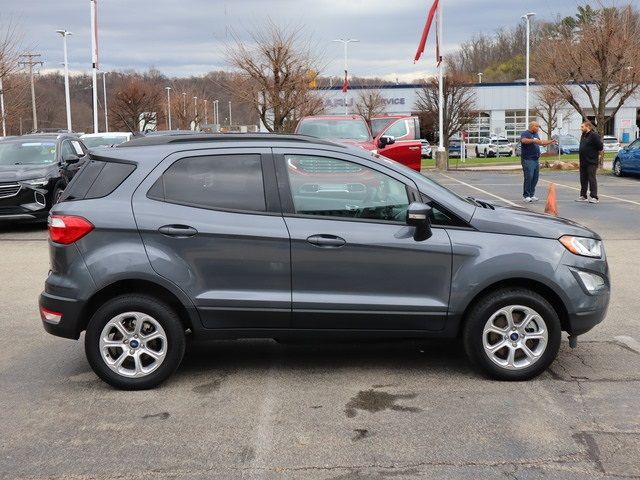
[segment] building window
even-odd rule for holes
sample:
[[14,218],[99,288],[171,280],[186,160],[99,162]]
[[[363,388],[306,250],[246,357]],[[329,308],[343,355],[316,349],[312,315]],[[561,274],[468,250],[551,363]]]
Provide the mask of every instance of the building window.
[[468,135],[468,143],[478,143],[480,138],[490,136],[490,113],[482,111],[477,113],[472,121],[467,125]]
[[517,142],[520,138],[521,133],[528,128],[525,116],[525,110],[507,110],[505,113],[505,135],[509,140],[511,142]]

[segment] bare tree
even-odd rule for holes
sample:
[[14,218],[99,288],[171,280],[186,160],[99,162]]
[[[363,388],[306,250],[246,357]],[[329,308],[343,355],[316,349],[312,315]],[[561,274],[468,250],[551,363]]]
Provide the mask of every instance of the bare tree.
[[[443,118],[444,147],[448,149],[450,138],[458,133],[474,120],[475,111],[475,96],[469,85],[468,78],[462,75],[450,73],[444,77],[444,99]],[[415,107],[430,124],[438,125],[439,111],[439,102],[438,81],[436,77],[424,81],[422,89],[418,92]]]
[[250,42],[244,42],[238,35],[234,33],[234,43],[227,46],[227,57],[229,64],[239,72],[241,78],[230,87],[235,95],[252,105],[266,129],[271,132],[291,131],[292,118],[310,106],[310,98],[309,71],[319,72],[318,61],[312,51],[309,40],[302,36],[303,27],[281,27],[269,21],[264,29],[248,32]]
[[363,117],[369,122],[373,117],[384,114],[386,111],[386,105],[380,89],[368,89],[366,90],[360,90],[356,96],[355,101],[355,109],[357,113]]
[[163,97],[163,93],[161,89],[157,84],[147,82],[135,77],[128,80],[126,84],[115,91],[110,105],[111,117],[114,125],[118,128],[125,130],[138,130],[143,131],[155,122],[161,124],[163,113],[165,107],[162,101]]
[[566,101],[553,86],[544,85],[536,95],[538,101],[537,114],[541,119],[541,128],[548,138],[552,137],[553,132],[558,126],[560,118],[566,118],[564,111],[568,105]]
[[[640,15],[634,7],[630,5],[623,7],[603,8],[599,10],[587,12],[576,20],[574,28],[568,21],[563,28],[559,28],[556,35],[545,40],[537,47],[538,54],[534,60],[533,69],[537,79],[549,85],[577,111],[583,118],[594,117],[598,134],[604,135],[607,121],[615,116],[627,99],[637,90],[640,83],[640,58],[637,53],[640,49]],[[584,108],[580,99],[586,97],[590,108]]]
[[[22,35],[16,22],[11,18],[5,18],[0,16],[0,80],[1,88],[5,92],[10,92],[5,84],[8,77],[15,73],[18,68],[19,61],[20,49],[22,42]],[[7,118],[2,118],[2,111],[0,111],[0,122],[4,121],[6,124]],[[5,117],[7,117],[7,110],[5,107]]]

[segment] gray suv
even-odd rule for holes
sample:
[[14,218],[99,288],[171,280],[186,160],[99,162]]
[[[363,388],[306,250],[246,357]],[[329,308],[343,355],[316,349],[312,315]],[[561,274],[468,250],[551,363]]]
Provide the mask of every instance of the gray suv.
[[558,353],[562,331],[569,332],[571,342],[603,320],[608,306],[610,287],[607,262],[600,237],[593,231],[569,221],[516,208],[502,208],[474,198],[462,198],[432,180],[397,163],[360,149],[302,136],[252,135],[174,135],[136,139],[111,149],[94,150],[52,211],[49,220],[51,269],[38,303],[45,330],[57,336],[78,339],[83,331],[87,359],[98,376],[113,386],[129,390],[155,387],[175,371],[184,355],[186,338],[211,339],[318,337],[378,337],[383,338],[460,337],[471,360],[494,379],[527,380],[547,369]]

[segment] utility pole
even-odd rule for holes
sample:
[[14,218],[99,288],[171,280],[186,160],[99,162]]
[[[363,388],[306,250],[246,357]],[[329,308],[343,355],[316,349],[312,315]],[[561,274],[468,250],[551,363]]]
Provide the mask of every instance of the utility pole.
[[103,93],[104,105],[105,127],[105,132],[109,132],[108,115],[107,100],[106,79],[106,72],[103,72]]
[[29,70],[31,89],[32,102],[33,120],[33,130],[36,131],[38,127],[37,122],[37,113],[35,96],[35,92],[33,72],[33,67],[43,65],[43,62],[38,60],[34,60],[34,58],[38,58],[42,55],[29,53],[29,54],[20,55],[20,58],[25,58],[26,60],[19,62],[19,65],[24,66],[28,66]]

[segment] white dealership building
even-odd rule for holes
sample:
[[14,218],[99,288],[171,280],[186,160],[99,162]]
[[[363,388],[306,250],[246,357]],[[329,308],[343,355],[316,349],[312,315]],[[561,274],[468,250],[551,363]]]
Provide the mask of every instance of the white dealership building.
[[[511,141],[515,141],[526,128],[525,113],[525,85],[523,81],[508,83],[486,83],[470,85],[475,99],[475,105],[479,112],[477,120],[468,124],[469,143],[476,143],[480,133],[480,137],[496,134],[507,137]],[[616,136],[621,142],[626,143],[638,138],[640,123],[640,90],[628,99],[607,125],[607,133]],[[418,84],[400,84],[375,88],[382,94],[386,107],[386,114],[417,114],[415,106],[418,92],[422,86]],[[582,119],[572,106],[567,105],[558,111],[556,133],[579,137]],[[326,114],[345,114],[345,95],[339,87],[316,90],[323,98]],[[354,112],[354,105],[359,95],[372,87],[350,87],[346,95],[349,114]],[[530,104],[532,120],[536,108],[542,105],[537,94],[543,86],[531,83]],[[593,113],[588,97],[575,85],[570,85],[586,112]],[[612,102],[610,112],[615,107]]]

